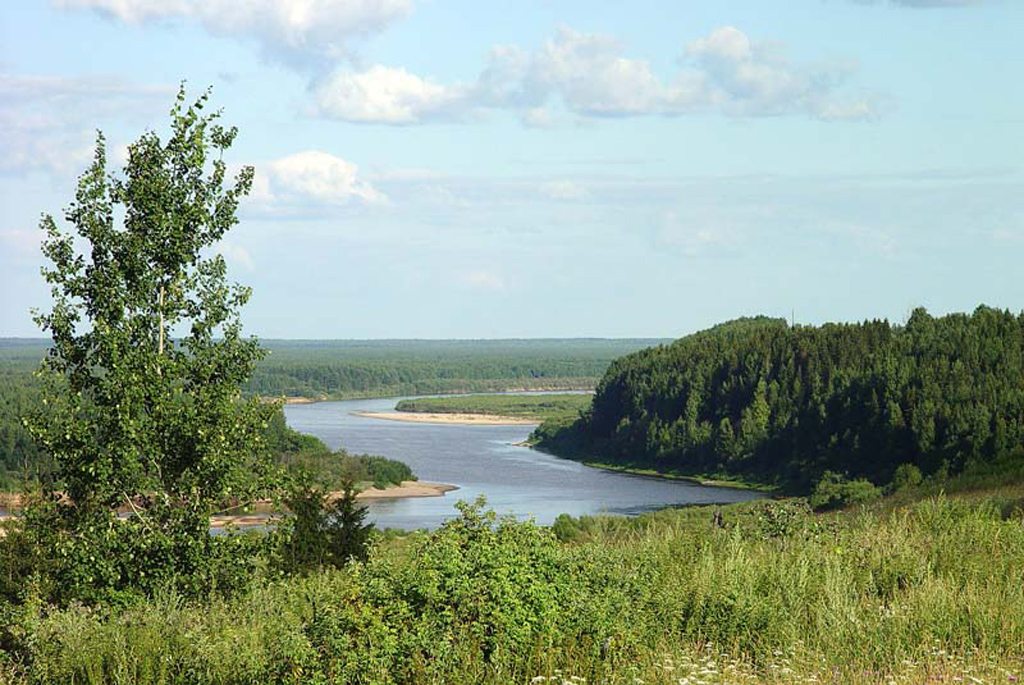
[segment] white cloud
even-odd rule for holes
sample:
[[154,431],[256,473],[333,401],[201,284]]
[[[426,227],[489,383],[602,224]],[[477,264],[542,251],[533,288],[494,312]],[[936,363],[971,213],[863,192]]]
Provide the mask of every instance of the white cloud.
[[315,98],[320,112],[328,117],[354,122],[370,122],[392,124],[411,124],[433,119],[452,118],[462,103],[462,87],[438,85],[401,69],[376,65],[362,72],[355,73],[344,71],[337,71],[315,88]]
[[368,182],[359,177],[356,165],[328,153],[317,151],[304,151],[261,165],[257,166],[252,196],[257,203],[264,206],[307,206],[311,204],[321,206],[335,206],[353,203],[380,204],[387,202],[387,197]]
[[520,117],[521,121],[525,126],[533,128],[554,128],[556,125],[556,120],[549,111],[542,107],[534,107],[526,110]]
[[392,23],[408,15],[411,10],[411,0],[246,0],[242,2],[235,0],[53,0],[56,7],[93,10],[109,18],[129,24],[138,24],[171,20],[195,21],[203,25],[210,33],[255,40],[267,55],[292,63],[303,64],[313,61],[333,60],[348,54],[346,45],[350,40],[380,32]]
[[888,228],[835,220],[830,220],[822,222],[821,229],[823,234],[835,236],[841,240],[851,243],[853,247],[866,252],[875,254],[887,259],[896,259],[899,255],[899,243]]
[[607,36],[580,33],[563,28],[554,39],[548,40],[532,60],[526,77],[528,89],[543,97],[553,93],[559,95],[569,110],[583,115],[625,115],[649,113],[661,109],[668,94],[665,87],[652,72],[648,63],[619,55],[622,46]]
[[671,210],[664,213],[655,234],[655,241],[657,246],[674,250],[688,257],[704,256],[721,253],[734,249],[741,242],[738,236],[739,231],[735,225],[735,217],[730,219],[713,210],[691,208],[686,212]]
[[[41,170],[60,178],[82,171],[91,158],[97,128],[107,128],[112,120],[120,121],[126,118],[147,118],[151,113],[167,106],[173,96],[173,89],[165,87],[139,87],[115,80],[98,78],[21,76],[0,73],[0,173],[22,174]],[[107,151],[110,161],[116,164],[118,157],[116,149]]]
[[786,61],[776,44],[754,41],[737,28],[725,26],[687,45],[678,70],[668,82],[657,76],[647,61],[626,56],[621,45],[609,36],[580,33],[564,27],[531,55],[513,45],[494,48],[488,64],[474,83],[439,84],[399,68],[377,65],[361,71],[340,70],[313,88],[321,115],[331,118],[362,123],[405,124],[464,119],[482,110],[515,110],[526,126],[553,126],[551,107],[559,105],[576,117],[680,116],[697,112],[713,112],[742,117],[801,115],[828,121],[869,119],[876,115],[875,107],[866,97],[842,97],[840,91],[855,69],[849,65],[799,66]]
[[433,183],[417,188],[412,197],[414,201],[437,207],[441,207],[457,209],[464,209],[472,207],[472,203],[453,192],[451,188],[445,185]]
[[853,69],[847,65],[810,68],[796,68],[776,52],[778,46],[770,43],[755,43],[736,27],[726,26],[715,30],[705,38],[691,42],[687,47],[687,56],[700,71],[707,89],[703,96],[728,114],[743,116],[766,116],[801,113],[824,120],[868,119],[874,115],[872,105],[865,100],[843,101],[836,98],[834,92]]
[[586,187],[576,182],[569,180],[561,180],[546,183],[541,185],[540,191],[544,196],[554,200],[565,201],[578,201],[588,199],[591,195]]

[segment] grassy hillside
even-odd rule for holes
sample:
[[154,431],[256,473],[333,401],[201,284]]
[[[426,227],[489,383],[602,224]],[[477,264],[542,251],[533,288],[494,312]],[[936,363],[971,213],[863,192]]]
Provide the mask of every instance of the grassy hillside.
[[6,608],[0,635],[0,671],[10,683],[308,683],[660,683],[809,683],[964,682],[1011,683],[1024,676],[1024,530],[1019,509],[1004,513],[987,500],[963,501],[934,496],[884,513],[858,510],[823,516],[811,514],[800,501],[744,503],[717,511],[707,506],[635,517],[560,518],[551,530],[493,516],[474,506],[435,533],[379,539],[366,563],[304,577],[277,579],[255,576],[246,590],[220,599],[187,601],[169,594],[110,612],[73,608],[44,610],[30,602]]

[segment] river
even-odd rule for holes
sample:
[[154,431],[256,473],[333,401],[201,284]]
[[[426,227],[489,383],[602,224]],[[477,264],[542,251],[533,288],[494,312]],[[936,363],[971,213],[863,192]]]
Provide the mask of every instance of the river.
[[289,427],[318,437],[333,449],[344,447],[349,453],[380,455],[406,462],[422,481],[456,484],[460,489],[442,497],[377,500],[368,503],[370,518],[377,526],[406,529],[433,528],[457,514],[453,504],[459,500],[472,500],[483,494],[489,506],[501,514],[511,513],[549,526],[561,512],[576,516],[601,513],[633,515],[667,506],[737,502],[763,496],[750,490],[708,487],[685,482],[630,475],[588,467],[574,461],[562,459],[515,444],[525,440],[533,428],[527,425],[495,426],[407,423],[354,416],[350,413],[392,411],[399,398],[288,404],[284,409]]

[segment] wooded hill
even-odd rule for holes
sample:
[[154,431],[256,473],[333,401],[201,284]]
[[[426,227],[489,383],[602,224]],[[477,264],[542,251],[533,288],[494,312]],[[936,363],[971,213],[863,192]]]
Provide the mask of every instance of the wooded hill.
[[923,474],[953,474],[1020,458],[1024,441],[1024,316],[981,306],[971,314],[954,314],[936,318],[917,308],[903,327],[885,321],[789,327],[784,320],[761,317],[733,321],[683,338],[670,345],[643,350],[614,361],[598,386],[591,410],[569,425],[544,424],[534,436],[539,446],[557,453],[583,455],[612,463],[703,475],[732,475],[808,490],[827,470],[887,484],[901,464],[915,465]]

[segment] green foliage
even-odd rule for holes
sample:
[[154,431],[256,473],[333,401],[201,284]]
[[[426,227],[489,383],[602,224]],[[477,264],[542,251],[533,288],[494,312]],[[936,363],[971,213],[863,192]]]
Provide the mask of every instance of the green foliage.
[[[65,212],[72,231],[62,231],[50,215],[42,217],[43,251],[51,264],[43,272],[52,290],[53,310],[36,314],[36,322],[53,341],[40,370],[42,404],[29,414],[29,427],[39,448],[51,456],[63,494],[42,500],[25,514],[25,536],[33,547],[46,596],[55,601],[105,601],[136,590],[147,593],[170,581],[182,592],[202,592],[216,581],[218,550],[228,544],[209,540],[208,515],[226,500],[254,498],[265,489],[266,464],[260,460],[262,431],[274,408],[257,400],[243,401],[239,392],[262,353],[255,340],[242,337],[238,310],[249,298],[249,289],[227,284],[223,258],[203,256],[236,222],[237,203],[251,188],[253,169],[246,167],[228,188],[223,156],[237,133],[216,123],[219,114],[202,115],[208,93],[187,107],[183,88],[171,113],[171,134],[166,143],[150,131],[129,146],[122,176],[108,174],[104,138],[99,134],[93,163],[80,178],[75,200]],[[122,506],[136,514],[125,521],[117,516]]]
[[590,394],[544,394],[540,395],[478,395],[447,397],[420,398],[400,401],[396,406],[396,411],[424,413],[464,413],[506,416],[541,420],[562,419],[574,419],[589,407],[591,398]]
[[897,491],[910,487],[916,487],[920,485],[924,479],[920,469],[914,464],[905,463],[896,468],[891,485],[892,490]]
[[0,362],[0,490],[16,490],[33,483],[49,479],[52,470],[45,454],[37,447],[24,423],[23,418],[39,405],[39,385],[28,371]]
[[384,489],[392,485],[400,485],[404,481],[413,481],[418,480],[417,476],[412,472],[408,465],[403,462],[379,456],[367,455],[356,455],[354,458],[359,467],[356,474],[365,474],[363,480],[369,480],[376,488]]
[[153,507],[135,517],[111,518],[102,511],[79,512],[53,498],[29,505],[19,526],[12,527],[0,544],[0,556],[10,563],[1,586],[0,601],[20,602],[33,592],[47,602],[61,606],[74,602],[119,606],[131,604],[160,591],[171,590],[189,596],[206,596],[212,593],[231,594],[244,588],[262,563],[264,541],[257,535],[210,536],[208,518],[199,519],[189,511],[165,507]]
[[344,482],[341,494],[332,500],[328,492],[320,489],[307,480],[295,483],[284,501],[292,515],[284,518],[271,534],[270,545],[277,548],[279,568],[290,573],[305,573],[326,567],[340,568],[352,559],[362,560],[366,558],[373,525],[365,523],[366,509],[356,503],[356,492],[352,481]]
[[537,677],[611,684],[699,682],[828,682],[832,683],[962,681],[1006,682],[1022,676],[1020,658],[1024,644],[1024,529],[1017,520],[1004,520],[993,505],[933,498],[889,514],[812,515],[795,502],[752,503],[723,508],[725,528],[714,526],[712,507],[657,512],[634,518],[598,517],[567,519],[581,534],[572,544],[559,544],[550,531],[464,505],[461,516],[433,533],[409,535],[371,548],[367,562],[256,586],[239,595],[194,602],[170,592],[114,613],[76,605],[51,611],[32,604],[2,610],[0,628],[12,683],[424,683],[526,683]]
[[312,483],[325,490],[342,490],[346,483],[370,483],[381,489],[407,481],[414,481],[418,478],[405,463],[379,456],[365,455],[351,455],[342,449],[333,452],[319,439],[314,436],[302,434],[287,426],[282,412],[279,408],[271,418],[265,433],[267,450],[276,464],[288,475],[299,481]]
[[264,432],[265,447],[268,452],[275,455],[286,454],[292,455],[299,454],[322,454],[329,453],[330,449],[316,436],[301,433],[288,427],[283,410],[277,408],[270,417]]
[[[268,340],[260,341],[269,354],[260,361],[245,389],[248,393],[271,397],[294,397],[339,399],[520,390],[591,390],[614,358],[666,340],[660,339],[509,339],[505,340],[331,340],[316,341]],[[32,370],[49,347],[48,340],[0,338],[0,368],[7,364],[12,370]]]
[[824,510],[833,509],[868,503],[881,497],[881,491],[870,482],[864,479],[848,480],[845,476],[830,471],[826,471],[815,487],[809,499],[810,506],[816,510]]
[[581,456],[617,464],[687,474],[720,473],[776,483],[800,492],[809,492],[827,470],[882,483],[890,482],[901,463],[916,467],[924,476],[960,474],[971,465],[993,463],[1024,444],[1024,316],[981,306],[971,314],[952,314],[935,319],[919,308],[901,328],[884,321],[790,327],[784,321],[762,318],[733,322],[615,360],[599,384],[590,411],[569,426],[558,421],[535,432],[540,447],[561,454]]

